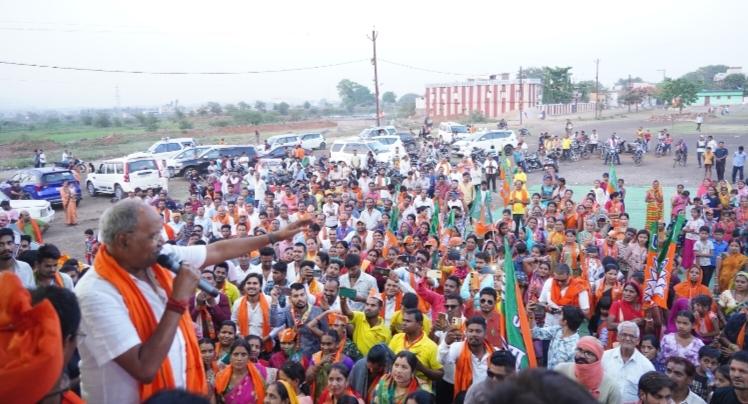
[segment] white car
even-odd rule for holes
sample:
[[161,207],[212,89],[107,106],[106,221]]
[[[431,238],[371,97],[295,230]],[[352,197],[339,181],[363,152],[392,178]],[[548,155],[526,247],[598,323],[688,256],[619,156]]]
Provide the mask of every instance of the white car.
[[299,135],[299,137],[301,142],[302,148],[312,150],[318,150],[316,149],[324,150],[327,146],[326,142],[326,138],[320,133],[303,133]]
[[49,201],[43,200],[10,200],[6,194],[0,191],[0,202],[8,200],[11,208],[19,212],[22,211],[28,211],[30,215],[33,219],[39,219],[49,224],[54,218],[55,212]]
[[182,150],[193,147],[197,144],[193,138],[169,138],[167,137],[151,145],[145,153],[163,158],[167,155],[173,155]]
[[397,134],[397,129],[393,126],[380,126],[378,127],[366,128],[360,132],[358,136],[363,139],[366,139],[378,136],[393,135]]
[[269,144],[271,149],[278,146],[285,145],[291,145],[295,146],[301,142],[299,135],[291,133],[287,134],[270,136],[267,140],[268,145]]
[[365,166],[367,158],[369,152],[372,152],[376,161],[390,163],[395,153],[389,151],[380,143],[375,141],[354,138],[350,139],[340,139],[335,141],[332,145],[330,151],[330,162],[344,162],[349,165],[355,149],[357,154],[361,158],[362,166]]
[[86,179],[86,188],[89,195],[94,196],[99,193],[112,194],[118,199],[122,199],[126,193],[133,191],[137,188],[144,190],[149,189],[163,189],[168,190],[168,179],[162,176],[155,158],[137,158],[125,157],[116,159],[107,160],[101,163],[95,172],[89,173]]
[[469,131],[466,125],[454,122],[444,122],[439,125],[437,132],[437,137],[441,142],[450,143],[454,141],[464,139],[470,135]]
[[451,146],[456,155],[463,156],[470,155],[474,149],[482,149],[485,151],[495,150],[496,153],[505,152],[506,146],[517,148],[518,140],[513,130],[493,130],[489,131],[476,133],[464,139],[454,142]]
[[395,135],[396,136],[385,135],[387,136],[377,136],[370,139],[383,145],[388,152],[396,153],[401,156],[405,154],[406,150],[405,146],[399,136]]

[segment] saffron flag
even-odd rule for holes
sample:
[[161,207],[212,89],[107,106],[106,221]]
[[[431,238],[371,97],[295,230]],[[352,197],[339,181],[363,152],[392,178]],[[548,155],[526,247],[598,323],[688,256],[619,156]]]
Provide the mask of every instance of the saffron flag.
[[[514,264],[512,259],[504,259],[505,290],[502,302],[502,309],[506,342],[510,351],[514,354],[517,359],[517,369],[524,369],[530,367],[536,367],[536,361],[530,328],[526,312],[518,284],[516,278]],[[504,241],[505,257],[512,257],[512,250],[505,236]]]
[[667,303],[670,279],[672,272],[677,239],[680,235],[685,219],[684,215],[678,215],[673,228],[664,241],[662,248],[658,249],[658,244],[656,228],[657,224],[653,223],[654,234],[650,236],[650,244],[644,274],[645,278],[644,283],[644,308],[646,309],[657,306],[667,310]]
[[609,168],[609,178],[606,191],[608,195],[609,195],[614,192],[618,192],[619,191],[617,181],[617,177],[615,167],[612,161],[611,162]]

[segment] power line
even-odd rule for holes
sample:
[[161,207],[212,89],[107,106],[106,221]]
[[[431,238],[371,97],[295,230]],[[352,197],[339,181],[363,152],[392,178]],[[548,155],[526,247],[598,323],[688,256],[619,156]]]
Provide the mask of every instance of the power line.
[[357,63],[368,62],[369,58],[329,64],[311,66],[276,69],[259,70],[212,72],[195,72],[165,71],[155,71],[93,68],[64,66],[41,64],[28,63],[0,60],[0,64],[7,65],[38,68],[78,71],[105,73],[136,74],[147,75],[241,75],[254,74],[277,73],[312,70],[335,67]]
[[448,75],[459,76],[482,76],[487,74],[463,73],[461,73],[442,71],[426,68],[411,65],[392,61],[379,58],[379,61],[389,64],[398,66],[410,69],[433,73]]

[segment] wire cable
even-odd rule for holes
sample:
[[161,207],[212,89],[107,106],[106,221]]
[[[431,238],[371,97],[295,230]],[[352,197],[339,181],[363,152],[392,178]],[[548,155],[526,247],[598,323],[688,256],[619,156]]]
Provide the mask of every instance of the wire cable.
[[202,72],[166,71],[124,70],[126,69],[110,69],[64,66],[41,64],[19,62],[0,60],[0,65],[5,65],[62,70],[79,71],[105,73],[133,74],[152,75],[241,75],[290,72],[312,70],[328,68],[359,63],[368,62],[370,59],[361,59],[357,60],[312,66],[261,70]]
[[398,66],[410,69],[439,74],[458,76],[474,77],[479,76],[484,76],[487,74],[464,73],[450,72],[437,70],[415,66],[383,59],[380,58],[379,61],[389,64]]

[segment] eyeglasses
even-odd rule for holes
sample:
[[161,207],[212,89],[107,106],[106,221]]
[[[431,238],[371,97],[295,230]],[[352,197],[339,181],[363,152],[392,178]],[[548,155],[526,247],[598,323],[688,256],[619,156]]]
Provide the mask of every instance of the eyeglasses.
[[494,304],[494,301],[489,299],[480,299],[480,303],[483,304]]
[[618,339],[621,340],[627,339],[630,340],[634,340],[639,337],[638,336],[633,334],[625,333],[619,333],[618,335]]

